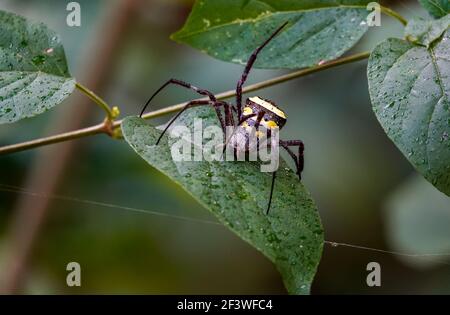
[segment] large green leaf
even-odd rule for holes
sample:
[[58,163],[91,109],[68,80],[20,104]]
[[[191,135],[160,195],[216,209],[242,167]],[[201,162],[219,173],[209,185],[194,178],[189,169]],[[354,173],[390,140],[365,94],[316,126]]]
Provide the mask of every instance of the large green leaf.
[[419,0],[419,1],[422,5],[433,17],[438,18],[442,17],[449,13],[450,13],[450,1],[448,0]]
[[419,36],[416,43],[390,38],[378,45],[372,53],[369,60],[368,69],[369,89],[374,111],[380,123],[388,135],[407,158],[425,178],[445,194],[450,195],[450,110],[449,105],[450,83],[450,33],[448,29],[438,36],[432,27],[433,35]]
[[[289,292],[293,294],[304,294],[308,293],[321,256],[323,243],[323,232],[319,216],[315,205],[309,194],[293,172],[282,161],[276,183],[272,207],[269,215],[265,214],[268,200],[271,177],[270,173],[261,173],[258,162],[217,162],[197,161],[173,162],[170,146],[175,140],[165,136],[159,145],[154,145],[161,132],[149,125],[142,119],[135,117],[128,117],[123,121],[122,128],[125,139],[139,155],[151,165],[169,177],[182,187],[206,208],[216,215],[218,219],[243,239],[266,255],[277,267]],[[195,117],[203,118],[203,127],[215,123],[214,112],[207,108],[190,109],[177,120],[177,124],[191,127]]]
[[23,118],[35,116],[60,103],[72,92],[75,86],[75,80],[70,77],[63,48],[57,34],[50,30],[42,23],[32,23],[21,17],[11,13],[0,11],[0,123],[9,123],[17,121]]
[[175,40],[188,44],[218,59],[241,64],[245,64],[252,51],[286,21],[291,23],[271,42],[258,58],[255,66],[261,68],[298,68],[307,67],[339,57],[354,45],[368,29],[366,21],[369,12],[365,7],[370,0],[281,1],[277,0],[197,0],[187,21],[183,28],[171,36]]

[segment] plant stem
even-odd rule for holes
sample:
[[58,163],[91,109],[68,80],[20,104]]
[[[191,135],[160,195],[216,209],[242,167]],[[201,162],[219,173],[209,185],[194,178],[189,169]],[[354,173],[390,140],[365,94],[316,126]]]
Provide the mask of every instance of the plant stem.
[[88,89],[88,88],[77,82],[76,84],[76,88],[83,93],[98,105],[106,112],[107,118],[109,120],[113,120],[114,118],[114,114],[112,110],[106,102],[100,97],[92,91]]
[[382,12],[385,14],[395,18],[401,22],[404,26],[406,26],[408,22],[404,17],[397,12],[387,7],[381,6],[380,7]]
[[[82,129],[72,131],[57,135],[51,136],[16,144],[0,147],[0,155],[22,151],[51,144],[98,134],[102,133],[112,135],[111,128],[119,128],[123,120],[118,120],[109,125],[107,120],[103,123]],[[258,90],[288,81],[333,67],[369,58],[370,52],[363,52],[315,66],[309,68],[296,71],[278,77],[254,84],[250,85],[243,89],[243,92],[246,93]],[[180,103],[142,115],[144,119],[152,118],[178,111],[184,107],[187,103]],[[93,93],[87,89],[77,84],[77,87],[82,89],[83,92],[100,105],[96,100],[99,100],[107,107],[101,106],[109,109],[108,105]],[[230,90],[216,95],[217,99],[225,99],[236,95],[235,90]]]

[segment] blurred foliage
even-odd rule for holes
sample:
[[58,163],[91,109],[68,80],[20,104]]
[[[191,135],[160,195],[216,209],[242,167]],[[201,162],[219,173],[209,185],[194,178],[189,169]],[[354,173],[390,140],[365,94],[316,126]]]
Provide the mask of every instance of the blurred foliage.
[[372,52],[369,60],[368,69],[369,89],[374,111],[383,128],[387,134],[419,172],[438,189],[450,196],[450,146],[448,141],[450,132],[450,102],[448,98],[450,81],[449,77],[450,41],[450,30],[446,30],[450,24],[450,16],[429,23],[413,20],[407,25],[406,36],[415,38],[418,44],[396,38],[389,38],[378,45]]
[[[26,292],[39,293],[232,293],[285,293],[281,280],[273,265],[257,251],[220,225],[195,222],[77,202],[52,199],[49,218],[41,234],[32,258]],[[288,114],[289,122],[281,133],[284,138],[301,138],[306,144],[306,164],[304,179],[318,205],[328,240],[388,249],[390,244],[383,234],[387,228],[382,211],[386,199],[414,170],[386,136],[373,115],[367,90],[366,63],[360,62],[309,76],[258,92],[263,97],[274,99]],[[104,90],[96,91],[112,104],[121,106],[124,116],[137,113],[150,94],[171,76],[217,92],[234,88],[242,70],[241,66],[218,61],[169,40],[169,35],[181,27],[190,9],[191,2],[154,0],[144,2],[125,37]],[[130,151],[126,143],[99,136],[78,140],[79,150],[56,194],[193,218],[215,221],[208,213],[189,196]],[[449,293],[450,269],[445,265],[437,265],[425,272],[390,255],[341,247],[326,247],[311,293]],[[65,0],[3,0],[0,7],[46,23],[61,35],[68,56],[70,71],[78,77],[89,41],[101,40],[101,34],[96,33],[98,20],[111,1],[101,0],[80,1],[84,15],[82,28],[70,28],[65,25]],[[65,110],[64,104],[44,115],[12,125],[0,127],[0,144],[8,144],[46,134],[51,116]],[[0,184],[24,186],[27,172],[38,150],[0,157]],[[383,16],[381,27],[371,29],[353,51],[369,50],[386,37],[403,36],[401,26],[390,18]],[[0,190],[0,250],[5,244],[5,229],[21,195]],[[156,99],[154,109],[194,98],[191,93],[174,87]],[[77,260],[82,265],[82,288],[65,287],[66,263]],[[375,260],[382,265],[382,288],[366,287],[366,264]],[[391,1],[392,6],[408,18],[427,15],[417,1]],[[278,75],[284,71],[255,70],[249,78],[249,84]],[[94,111],[91,123],[99,121],[103,113]],[[154,123],[166,122],[168,117],[155,119]],[[440,242],[429,234],[431,242]]]
[[[387,200],[385,208],[385,218],[386,222],[388,239],[394,250],[401,252],[412,253],[422,255],[437,253],[450,253],[450,231],[448,227],[450,224],[450,199],[436,189],[421,177],[415,175],[405,180],[405,182],[398,187]],[[419,258],[400,256],[398,258],[413,266],[436,267],[448,260],[450,255],[438,255]]]

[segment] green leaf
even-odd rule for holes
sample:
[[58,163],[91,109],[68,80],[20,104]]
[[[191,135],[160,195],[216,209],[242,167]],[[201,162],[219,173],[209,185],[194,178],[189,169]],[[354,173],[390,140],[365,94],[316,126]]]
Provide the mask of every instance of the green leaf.
[[[450,252],[450,230],[448,227],[450,223],[450,198],[440,192],[436,189],[421,176],[417,175],[410,177],[396,189],[389,197],[385,207],[385,222],[387,237],[392,250],[400,252],[412,253],[425,256],[432,253],[446,253]],[[417,259],[418,257],[399,256],[398,258],[411,265],[423,268],[426,267],[434,267],[437,263],[450,259],[449,255],[433,255],[432,259],[426,259],[432,257],[420,257],[423,259]]]
[[[281,160],[276,182],[272,206],[269,215],[265,214],[267,206],[271,182],[271,174],[261,172],[258,162],[220,162],[194,161],[174,162],[171,155],[171,146],[176,140],[165,136],[159,145],[155,146],[160,131],[149,125],[143,119],[136,117],[127,117],[122,124],[122,131],[126,140],[137,153],[152,166],[159,170],[183,188],[206,208],[216,215],[219,220],[239,236],[260,251],[274,263],[282,275],[286,287],[291,294],[307,294],[319,263],[323,245],[323,231],[317,209],[310,195],[292,171]],[[175,124],[187,126],[192,131],[194,118],[202,118],[204,127],[216,124],[215,112],[208,108],[195,108],[185,112]]]
[[421,4],[433,17],[438,18],[442,17],[449,13],[450,13],[450,1],[448,0],[418,0]]
[[63,47],[57,34],[50,30],[42,23],[32,23],[21,17],[11,13],[0,11],[0,123],[11,123],[27,117],[35,116],[60,103],[74,90],[75,80],[70,77]]
[[335,59],[354,46],[368,29],[366,21],[369,12],[366,8],[367,0],[286,1],[272,0],[197,0],[187,21],[181,30],[172,35],[172,39],[192,46],[218,59],[241,64],[245,64],[250,55],[256,47],[263,43],[272,33],[286,21],[290,22],[285,28],[261,53],[254,67],[261,68],[297,68],[308,67],[323,62]]
[[369,90],[374,111],[379,121],[387,134],[407,158],[424,177],[445,194],[450,195],[450,112],[449,105],[450,83],[450,33],[448,29],[440,37],[435,39],[425,47],[406,41],[398,39],[388,39],[377,46],[372,53],[369,60],[368,68]]

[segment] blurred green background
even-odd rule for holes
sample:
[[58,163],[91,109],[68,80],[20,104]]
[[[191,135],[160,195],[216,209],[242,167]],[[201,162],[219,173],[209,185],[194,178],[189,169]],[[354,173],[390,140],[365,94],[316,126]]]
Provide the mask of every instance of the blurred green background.
[[[286,294],[276,269],[268,260],[225,228],[217,224],[192,220],[216,221],[211,215],[178,187],[152,169],[123,142],[102,135],[73,141],[74,148],[44,210],[46,214],[33,237],[29,255],[23,259],[26,263],[15,292],[36,293],[273,294]],[[327,240],[383,249],[417,253],[450,252],[450,201],[419,176],[385,135],[372,112],[367,87],[366,62],[362,61],[311,75],[258,92],[260,96],[270,97],[286,110],[290,120],[281,134],[285,138],[302,138],[306,145],[306,164],[304,181],[318,204]],[[150,94],[171,76],[217,92],[233,89],[243,67],[213,59],[199,52],[171,41],[168,36],[182,26],[193,1],[159,0],[135,1],[89,0],[79,1],[82,9],[82,27],[66,26],[66,0],[1,0],[0,9],[14,12],[47,24],[61,35],[73,75],[84,83],[100,69],[102,73],[94,89],[110,103],[122,107],[122,116],[137,113]],[[312,290],[314,294],[342,293],[385,294],[413,293],[417,294],[450,293],[450,261],[445,257],[411,258],[346,247],[326,245]],[[32,205],[46,199],[41,195],[23,194],[4,185],[20,186],[38,194],[48,181],[47,175],[61,156],[46,153],[50,148],[42,148],[0,157],[0,285],[6,288],[15,256],[14,239],[21,240],[21,233],[33,225],[33,206],[24,209],[24,199]],[[65,130],[66,123],[76,119],[75,95],[61,105],[44,115],[15,124],[0,126],[0,146],[51,134],[56,125]],[[371,49],[382,39],[392,36],[402,37],[402,26],[396,21],[382,15],[382,27],[373,27],[352,52]],[[197,97],[184,89],[170,88],[154,103],[153,110]],[[408,18],[427,15],[416,1],[389,1],[391,6]],[[380,262],[382,270],[382,287],[369,289],[366,284],[366,264],[372,261]],[[66,286],[66,264],[72,261],[80,262],[82,271],[82,286],[74,289]],[[88,114],[81,119],[82,127],[102,120],[102,112],[90,103]],[[278,75],[284,71],[253,70],[248,83],[257,82]],[[119,25],[122,30],[112,46],[103,47],[111,55],[107,58],[98,54],[105,40]],[[160,213],[140,213],[122,208],[83,203],[78,200],[87,200]],[[124,14],[125,2],[129,2],[132,9]],[[46,162],[39,164],[36,176],[36,158]],[[73,197],[79,201],[62,199],[57,196]],[[62,145],[53,145],[53,154]],[[177,218],[160,214],[180,216],[188,219]],[[155,121],[165,122],[168,116]]]

